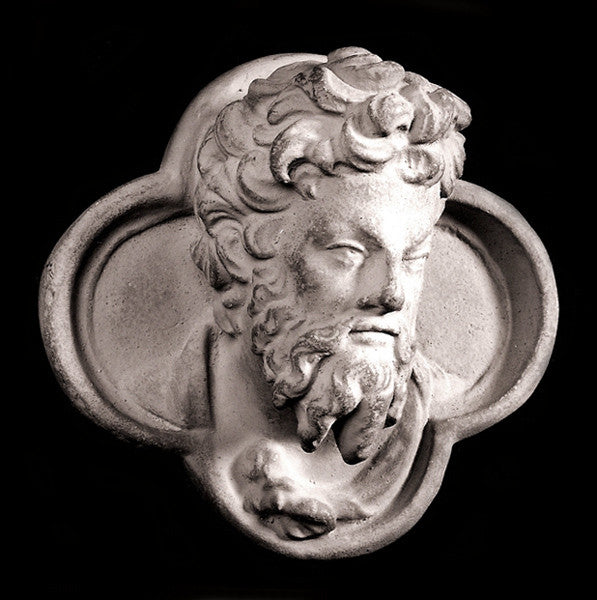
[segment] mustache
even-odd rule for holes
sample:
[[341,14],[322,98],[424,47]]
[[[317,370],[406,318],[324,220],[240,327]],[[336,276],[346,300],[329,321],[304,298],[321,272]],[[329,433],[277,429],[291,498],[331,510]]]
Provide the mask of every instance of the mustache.
[[398,368],[410,364],[414,355],[416,348],[413,338],[396,320],[383,317],[345,317],[332,324],[328,322],[324,325],[299,317],[286,305],[268,307],[262,314],[262,318],[255,316],[252,331],[253,352],[263,356],[264,369],[267,380],[273,384],[273,402],[276,407],[282,408],[291,400],[298,400],[307,393],[322,362],[341,351],[347,349],[352,340],[351,334],[374,332],[386,334],[393,337],[393,358]]
[[265,378],[271,384],[273,404],[280,410],[290,404],[296,417],[298,437],[304,452],[314,452],[332,429],[339,452],[346,463],[355,464],[371,456],[378,444],[382,430],[400,421],[408,395],[408,388],[415,351],[414,325],[406,321],[403,314],[396,311],[380,315],[367,314],[356,309],[354,314],[327,315],[302,311],[297,307],[298,300],[280,269],[272,268],[259,272],[249,310],[252,320],[251,335],[253,352],[261,356]]

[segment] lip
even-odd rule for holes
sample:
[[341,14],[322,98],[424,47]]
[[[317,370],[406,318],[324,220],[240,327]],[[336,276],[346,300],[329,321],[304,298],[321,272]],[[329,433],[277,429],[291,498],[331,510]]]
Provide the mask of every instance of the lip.
[[381,319],[377,320],[371,319],[359,320],[352,323],[349,333],[353,334],[364,333],[376,333],[385,334],[390,336],[397,337],[399,334],[398,328],[394,326],[386,321]]

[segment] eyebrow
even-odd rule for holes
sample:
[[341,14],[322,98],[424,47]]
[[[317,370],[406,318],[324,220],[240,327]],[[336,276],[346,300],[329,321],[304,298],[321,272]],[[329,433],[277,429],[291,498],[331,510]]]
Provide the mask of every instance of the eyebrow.
[[426,232],[419,238],[410,246],[411,248],[422,245],[423,244],[429,240],[432,236],[434,232],[434,226],[432,226],[430,230]]
[[[327,244],[326,236],[332,236],[339,239],[344,239],[352,237],[368,248],[374,248],[378,250],[385,246],[374,233],[366,230],[362,224],[358,223],[351,224],[346,228],[339,228],[337,222],[332,219],[322,219],[308,237],[309,238],[319,244]],[[420,246],[431,238],[434,231],[434,225],[429,230],[425,232],[406,248],[407,251]]]
[[[373,244],[377,249],[381,249],[383,245],[379,239],[375,235],[375,234],[367,231],[360,226],[357,228],[358,232],[366,242],[368,244]],[[434,232],[434,225],[429,229],[431,230],[426,231],[411,244],[404,250],[408,251],[426,243],[432,236]]]

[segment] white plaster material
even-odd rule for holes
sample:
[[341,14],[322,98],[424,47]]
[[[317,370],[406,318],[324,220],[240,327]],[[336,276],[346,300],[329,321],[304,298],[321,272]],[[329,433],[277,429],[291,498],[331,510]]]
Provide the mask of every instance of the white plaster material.
[[72,402],[102,426],[129,438],[178,450],[195,480],[230,521],[261,544],[287,555],[302,558],[349,557],[373,551],[399,538],[419,520],[438,491],[454,443],[503,419],[529,398],[547,366],[555,338],[558,308],[553,272],[543,244],[512,205],[484,189],[460,179],[464,162],[464,130],[471,120],[469,107],[458,96],[358,47],[321,55],[295,54],[270,56],[242,65],[217,79],[196,97],[177,126],[159,171],[124,185],[92,205],[63,236],[47,262],[40,290],[40,320],[49,359]]

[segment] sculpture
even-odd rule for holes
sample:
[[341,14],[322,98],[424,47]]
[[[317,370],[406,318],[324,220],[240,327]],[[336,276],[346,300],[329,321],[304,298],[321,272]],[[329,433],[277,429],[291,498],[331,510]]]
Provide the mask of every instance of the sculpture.
[[556,288],[547,253],[530,227],[511,206],[483,189],[461,181],[464,155],[462,130],[471,122],[468,106],[454,94],[363,49],[349,47],[327,55],[281,55],[253,61],[221,77],[202,92],[185,113],[158,172],[122,187],[92,206],[65,235],[48,261],[40,291],[40,318],[48,354],[66,390],[76,404],[98,422],[122,435],[180,450],[191,473],[229,519],[262,544],[291,556],[325,558],[355,555],[373,550],[398,538],[420,518],[438,490],[453,442],[487,427],[516,409],[532,392],[548,363],[557,324]]

